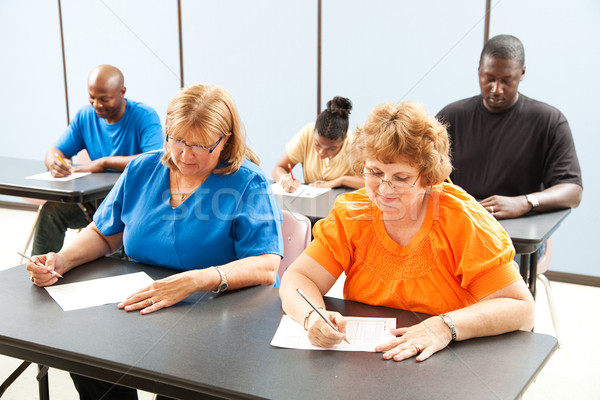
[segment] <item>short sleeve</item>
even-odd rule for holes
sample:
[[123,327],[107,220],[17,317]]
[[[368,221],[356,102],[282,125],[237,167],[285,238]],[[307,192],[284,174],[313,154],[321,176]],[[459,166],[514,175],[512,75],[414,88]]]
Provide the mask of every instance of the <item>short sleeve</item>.
[[125,227],[122,217],[125,187],[127,176],[131,163],[129,163],[107,196],[102,202],[100,206],[95,213],[93,217],[93,221],[100,232],[105,236],[110,236],[124,231]]
[[285,147],[286,153],[291,161],[295,164],[302,163],[304,169],[305,157],[308,143],[307,138],[310,139],[310,135],[314,132],[314,123],[310,123],[303,128],[287,143]]
[[155,110],[149,107],[144,109],[144,115],[140,122],[139,131],[141,135],[141,140],[140,140],[142,152],[146,152],[154,150],[158,150],[163,147],[164,141],[162,126],[159,118]]
[[84,109],[80,109],[67,128],[55,143],[55,147],[61,151],[65,156],[70,158],[76,155],[80,151],[86,147],[82,131],[84,128],[82,125],[82,121]]
[[255,177],[251,181],[242,195],[232,226],[232,232],[235,242],[235,251],[238,258],[268,254],[276,254],[283,257],[283,246],[281,228],[282,215],[266,180]]

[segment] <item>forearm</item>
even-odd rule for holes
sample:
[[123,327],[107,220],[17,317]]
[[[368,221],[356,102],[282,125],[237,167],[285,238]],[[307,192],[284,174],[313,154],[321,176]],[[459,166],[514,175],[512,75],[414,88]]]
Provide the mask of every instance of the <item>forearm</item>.
[[122,247],[122,233],[108,237],[103,236],[97,229],[94,223],[91,223],[76,236],[74,241],[62,249],[59,253],[63,258],[65,263],[65,272],[74,268],[82,264],[112,253]]
[[299,287],[307,297],[312,301],[315,306],[325,308],[323,296],[317,285],[309,278],[304,275],[288,269],[285,274],[285,279],[282,280],[280,291],[280,295],[284,312],[296,321],[302,324],[306,315],[313,308],[296,292]]
[[[281,258],[279,255],[271,254],[262,254],[264,255],[248,257],[225,264],[220,266],[227,277],[228,291],[250,286],[263,285],[273,285],[276,280],[276,276]],[[211,291],[216,290],[221,281],[220,275],[215,268],[206,268],[208,269],[198,270],[199,274],[197,280],[197,290],[202,291]]]
[[465,308],[447,313],[452,317],[456,330],[457,340],[465,340],[470,338],[495,335],[518,330],[523,330],[527,331],[533,328],[534,320],[535,304],[532,297],[528,294],[522,298],[513,298],[507,297],[495,298],[481,301]]
[[571,208],[575,208],[580,204],[582,196],[582,187],[576,184],[568,183],[564,183],[553,186],[541,192],[534,193],[540,203],[536,210],[542,212],[550,211],[558,209]]
[[129,162],[140,154],[129,156],[116,156],[104,157],[100,159],[102,168],[105,170],[110,169],[110,170],[123,171]]
[[365,186],[363,178],[359,176],[351,176],[347,175],[349,176],[342,176],[340,179],[340,186],[342,186],[355,189],[359,189],[364,187]]
[[272,172],[272,176],[275,182],[279,182],[282,176],[287,175],[285,176],[289,175],[289,171],[281,166],[277,165],[278,166],[275,166]]

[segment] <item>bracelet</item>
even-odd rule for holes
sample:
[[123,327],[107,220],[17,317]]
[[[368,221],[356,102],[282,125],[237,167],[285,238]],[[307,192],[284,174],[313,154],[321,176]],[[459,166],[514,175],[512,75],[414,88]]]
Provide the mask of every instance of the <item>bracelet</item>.
[[[303,326],[306,332],[308,327],[307,326],[308,320],[311,314],[312,313],[316,310],[312,309],[307,313],[307,314],[304,319]],[[324,308],[319,306],[318,309],[324,309]]]
[[284,174],[280,176],[279,182],[278,182],[281,187],[283,182],[285,180],[286,180],[291,177],[289,174]]

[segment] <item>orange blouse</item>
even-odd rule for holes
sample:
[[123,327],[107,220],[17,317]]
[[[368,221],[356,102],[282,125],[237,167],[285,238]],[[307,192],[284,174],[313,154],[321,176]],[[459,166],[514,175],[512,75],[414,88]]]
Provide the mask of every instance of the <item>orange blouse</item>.
[[444,183],[432,187],[425,219],[420,229],[407,246],[400,246],[389,237],[382,220],[382,213],[368,198],[364,189],[338,196],[335,205],[327,218],[320,221],[314,227],[314,242],[304,251],[337,278],[343,272],[347,275],[344,287],[344,298],[373,305],[378,305],[437,315],[468,306],[521,278],[513,262],[515,252],[510,238],[499,223],[478,203],[469,195],[457,186]]

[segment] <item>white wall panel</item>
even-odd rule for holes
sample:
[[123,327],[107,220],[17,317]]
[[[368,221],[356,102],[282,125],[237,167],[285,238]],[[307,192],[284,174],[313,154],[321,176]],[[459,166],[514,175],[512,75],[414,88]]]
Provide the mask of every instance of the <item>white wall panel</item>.
[[476,94],[478,90],[476,70],[483,39],[485,1],[464,0],[448,2],[441,0],[416,2],[391,0],[366,2],[358,0],[328,0],[323,2],[323,78],[322,105],[335,94],[351,98],[355,106],[350,125],[363,124],[369,112],[375,105],[389,101],[413,100],[423,103],[433,115],[451,101]]
[[186,84],[201,82],[220,85],[229,91],[235,99],[248,134],[249,142],[261,159],[261,166],[268,176],[284,150],[285,143],[305,124],[315,118],[316,106],[317,2],[301,0],[289,1],[267,0],[227,0],[223,1],[183,1],[184,63]]
[[0,155],[34,159],[42,159],[57,134],[61,132],[67,124],[57,1],[26,0],[24,1],[0,1],[0,52],[2,60],[0,64],[0,75],[2,79],[0,86],[0,118],[2,122],[2,144],[0,148]]
[[126,97],[152,106],[158,113],[163,123],[166,109],[169,101],[179,88],[179,50],[177,16],[177,4],[175,0],[133,0],[125,1],[113,0],[97,1],[63,0],[63,19],[71,119],[77,110],[88,103],[87,90],[87,78],[91,70],[98,64],[111,64],[121,69],[125,77]]
[[490,36],[503,33],[515,35],[521,39],[525,47],[526,75],[519,88],[523,94],[555,106],[566,115],[572,130],[583,174],[584,186],[583,199],[580,207],[574,210],[554,235],[551,270],[578,274],[600,276],[600,270],[593,254],[597,245],[597,229],[600,224],[600,217],[597,210],[600,203],[600,170],[597,165],[600,137],[596,120],[599,106],[600,80],[597,79],[600,62],[600,52],[597,47],[600,42],[600,3],[589,0],[566,2],[558,0],[532,0],[525,2],[517,0],[506,0],[493,2]]

